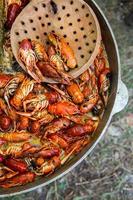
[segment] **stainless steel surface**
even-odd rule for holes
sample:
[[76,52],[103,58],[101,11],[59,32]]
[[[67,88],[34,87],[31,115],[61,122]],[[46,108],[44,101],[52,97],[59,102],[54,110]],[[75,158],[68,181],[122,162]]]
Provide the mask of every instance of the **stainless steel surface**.
[[120,80],[119,81],[118,86],[118,90],[117,94],[116,99],[112,113],[112,115],[114,115],[119,112],[123,110],[127,104],[129,99],[128,92],[126,85]]
[[53,174],[47,177],[43,177],[39,179],[35,182],[27,185],[26,186],[18,187],[6,190],[2,189],[0,191],[0,197],[4,197],[22,193],[25,192],[31,191],[38,188],[46,185],[54,181],[64,175],[70,171],[75,167],[88,155],[89,155],[94,148],[104,135],[107,128],[111,120],[113,115],[117,112],[121,110],[121,108],[117,109],[119,104],[118,101],[121,97],[119,93],[121,87],[120,86],[125,89],[124,90],[126,95],[124,96],[125,100],[125,104],[121,106],[122,110],[127,101],[127,95],[128,97],[127,91],[124,85],[118,83],[121,83],[120,72],[120,62],[118,50],[116,42],[112,31],[109,25],[107,20],[98,6],[93,0],[86,0],[86,1],[93,9],[97,16],[99,20],[102,31],[103,42],[104,42],[108,56],[110,65],[112,71],[113,77],[111,89],[111,93],[106,111],[101,122],[100,123],[98,128],[95,134],[91,145],[89,145],[80,153],[76,156],[74,158],[59,169]]

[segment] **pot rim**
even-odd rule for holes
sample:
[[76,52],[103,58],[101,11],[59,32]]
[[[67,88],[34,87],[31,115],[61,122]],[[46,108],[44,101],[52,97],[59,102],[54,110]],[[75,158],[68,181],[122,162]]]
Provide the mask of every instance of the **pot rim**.
[[[112,110],[110,114],[109,118],[105,126],[102,131],[102,132],[97,139],[92,145],[87,152],[85,152],[83,156],[73,164],[69,167],[63,172],[50,180],[49,180],[44,183],[40,184],[36,186],[34,186],[28,189],[21,190],[17,192],[13,192],[5,194],[0,194],[0,198],[6,197],[10,197],[16,195],[23,194],[28,192],[32,192],[33,190],[38,189],[47,185],[53,182],[62,177],[68,173],[72,170],[79,164],[89,155],[99,142],[102,138],[104,136],[105,132],[111,121],[113,114],[113,109],[115,106],[116,99],[118,91],[118,83],[121,79],[120,59],[118,47],[114,34],[110,25],[105,15],[97,3],[93,0],[91,0],[91,1],[97,9],[104,20],[111,34],[114,44],[117,58],[118,66],[118,80],[117,85],[115,98],[114,103],[114,105],[112,106]],[[12,190],[12,187],[11,189],[8,190]]]

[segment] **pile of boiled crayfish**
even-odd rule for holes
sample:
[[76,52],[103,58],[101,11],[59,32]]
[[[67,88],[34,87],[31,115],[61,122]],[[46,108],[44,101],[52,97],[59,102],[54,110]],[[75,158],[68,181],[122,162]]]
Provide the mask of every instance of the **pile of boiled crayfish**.
[[[18,54],[19,59],[25,65],[25,70],[30,76],[30,77],[24,73],[8,74],[4,73],[0,73],[0,187],[7,188],[23,185],[34,181],[37,177],[51,174],[75,155],[79,153],[85,146],[91,142],[91,138],[96,130],[108,102],[110,83],[110,71],[103,46],[99,49],[99,53],[92,66],[78,78],[74,80],[67,72],[74,68],[78,65],[73,51],[64,39],[54,33],[49,33],[48,37],[50,44],[47,51],[43,45],[37,41],[31,41],[26,39],[21,42]],[[29,0],[7,0],[7,20],[5,23],[6,30],[10,30],[15,19],[20,12],[29,2]],[[56,80],[60,84],[44,84],[46,76]]]
[[[15,75],[7,74],[0,74],[0,156],[0,187],[7,188],[23,185],[34,181],[36,177],[53,173],[56,169],[62,165],[76,154],[80,152],[85,146],[91,142],[91,138],[95,131],[103,114],[108,101],[110,84],[110,70],[105,57],[104,49],[102,46],[92,66],[78,78],[74,80],[69,79],[67,84],[62,82],[58,84],[42,84],[24,73],[16,73]],[[50,66],[53,66],[55,60],[56,72],[62,77],[62,81],[67,80],[65,72],[57,69],[60,64],[64,67],[63,61],[56,63],[57,54],[55,52],[55,46],[50,46],[49,53],[47,54],[43,46],[38,52],[38,42],[25,40],[20,44],[19,56],[25,64],[28,70],[31,70],[27,67],[31,67],[36,64],[36,60],[38,60],[39,69],[43,68],[45,76],[48,69],[52,74],[55,67],[52,67],[52,73]],[[75,60],[71,56],[66,60],[67,66],[75,67]],[[67,54],[63,53],[64,57]],[[32,47],[34,47],[34,53],[33,51]],[[37,53],[35,57],[35,52]]]
[[65,40],[65,39],[58,35],[52,32],[48,34],[48,38],[50,42],[50,46],[48,47],[47,51],[43,44],[35,40],[30,41],[32,40],[25,39],[21,41],[19,49],[18,56],[19,60],[24,64],[25,70],[31,77],[39,83],[41,82],[45,82],[45,77],[51,78],[58,82],[62,83],[63,84],[70,84],[72,77],[67,73],[72,69],[74,69],[77,65],[76,59],[73,50]]

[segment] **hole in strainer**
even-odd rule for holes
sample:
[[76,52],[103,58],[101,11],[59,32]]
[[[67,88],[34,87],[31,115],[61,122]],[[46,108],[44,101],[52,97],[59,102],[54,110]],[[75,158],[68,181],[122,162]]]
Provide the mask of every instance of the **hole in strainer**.
[[78,38],[77,39],[76,37],[75,42],[78,42]]
[[61,19],[61,17],[58,17],[59,22]]
[[74,2],[72,1],[70,1],[70,3],[72,6]]
[[50,26],[51,26],[51,22],[48,22],[47,25]]
[[89,46],[89,43],[87,41],[86,46]]
[[44,7],[45,9],[46,6],[43,2],[42,7]]
[[31,29],[34,31],[36,31],[36,28],[34,27]]
[[25,22],[23,21],[20,22],[22,23],[20,24],[25,25]]
[[83,48],[79,46],[78,49],[79,50],[81,50]]
[[38,11],[38,8],[36,7],[33,8],[35,9],[33,10]]
[[26,30],[24,30],[24,33],[27,34],[29,32]]
[[82,32],[84,29],[84,27],[79,28],[81,29]]
[[92,51],[90,49],[89,54],[92,54]]
[[75,32],[74,30],[73,34],[77,34],[76,30]]
[[83,37],[84,39],[87,38],[87,35],[84,35]]
[[89,25],[92,25],[92,22],[89,22]]
[[95,31],[93,30],[91,31],[92,35]]
[[45,43],[48,45],[51,43],[48,41]]
[[67,17],[70,17],[70,14],[68,12]]
[[76,20],[79,22],[82,20],[80,18]]
[[39,39],[39,36],[36,36],[36,39]]
[[43,28],[45,25],[44,23],[41,24]]
[[80,10],[77,8],[76,7],[75,12],[78,12]]
[[33,19],[28,20],[31,22],[29,23],[33,23]]
[[96,43],[96,40],[94,38],[93,43]]
[[19,32],[14,33],[18,36],[19,34]]
[[69,26],[72,26],[74,24],[70,23],[69,22]]
[[47,36],[47,32],[44,32],[44,35]]
[[67,38],[67,35],[62,36],[65,38]]
[[85,5],[82,5],[82,9],[86,8],[85,7]]
[[21,43],[19,40],[18,44],[20,45]]
[[37,18],[40,20],[43,18],[40,16]]
[[82,60],[84,57],[84,55],[81,55]]
[[47,18],[50,16],[47,14],[44,16]]
[[89,13],[88,14],[87,12],[86,17],[89,17]]
[[64,11],[66,7],[63,5],[62,8]]
[[62,26],[59,28],[62,30],[65,28]]

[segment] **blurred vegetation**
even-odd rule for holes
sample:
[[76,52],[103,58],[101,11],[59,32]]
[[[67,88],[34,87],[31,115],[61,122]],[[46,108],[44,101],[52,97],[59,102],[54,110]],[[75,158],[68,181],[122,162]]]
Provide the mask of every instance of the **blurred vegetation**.
[[0,0],[0,63],[1,65],[1,61],[3,54],[3,47],[4,33],[4,17],[5,19],[4,14],[4,8],[5,4],[4,6],[4,0]]

